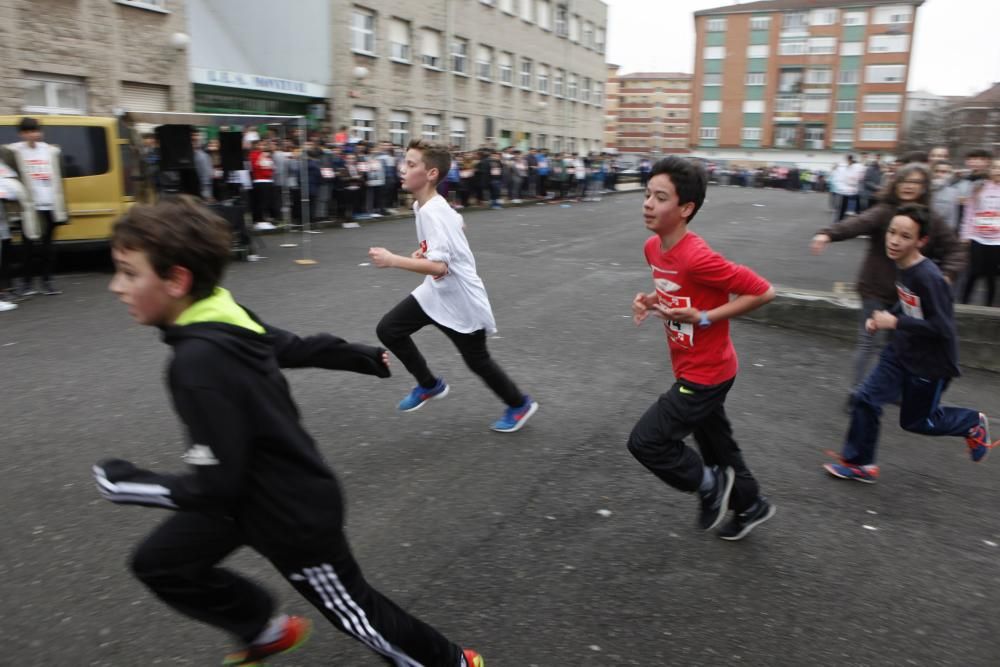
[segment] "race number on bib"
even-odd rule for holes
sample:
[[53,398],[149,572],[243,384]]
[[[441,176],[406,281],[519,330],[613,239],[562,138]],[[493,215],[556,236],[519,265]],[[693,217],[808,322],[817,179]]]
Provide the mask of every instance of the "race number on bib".
[[903,284],[897,283],[897,294],[904,314],[913,318],[923,320],[924,318],[921,306],[921,298],[909,290]]

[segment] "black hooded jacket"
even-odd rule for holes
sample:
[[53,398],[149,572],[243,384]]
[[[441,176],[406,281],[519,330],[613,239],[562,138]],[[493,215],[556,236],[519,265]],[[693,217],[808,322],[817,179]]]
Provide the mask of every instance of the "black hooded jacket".
[[94,472],[103,495],[114,502],[166,507],[183,511],[198,511],[229,517],[241,526],[250,545],[266,550],[284,551],[329,543],[339,538],[343,520],[343,503],[337,480],[303,425],[281,368],[312,367],[350,371],[387,377],[390,371],[381,361],[382,348],[349,343],[328,333],[304,338],[264,324],[249,311],[245,311],[266,333],[258,333],[242,326],[217,322],[201,322],[164,328],[163,339],[175,352],[167,371],[168,386],[176,411],[187,429],[190,445],[183,459],[192,466],[190,473],[160,474],[143,470],[124,460],[108,460],[95,466]]

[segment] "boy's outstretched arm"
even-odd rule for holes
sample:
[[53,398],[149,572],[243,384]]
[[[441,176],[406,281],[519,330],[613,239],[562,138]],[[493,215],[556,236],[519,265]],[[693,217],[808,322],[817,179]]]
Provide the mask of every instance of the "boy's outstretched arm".
[[274,350],[280,368],[300,368],[311,367],[332,370],[343,370],[385,378],[391,375],[388,363],[388,353],[384,348],[362,344],[350,343],[345,340],[327,333],[303,337],[279,328],[264,324],[267,333],[274,337]]
[[444,276],[448,270],[448,263],[441,261],[437,261],[413,255],[406,257],[395,254],[383,247],[371,247],[368,255],[377,268],[398,268],[425,275],[440,277]]
[[[707,318],[712,322],[716,322],[735,318],[750,312],[772,301],[775,297],[775,290],[770,285],[765,292],[759,295],[747,294],[742,294],[719,307],[706,311]],[[700,322],[702,312],[695,308],[668,309],[656,304],[655,308],[667,319],[675,321],[694,324]]]

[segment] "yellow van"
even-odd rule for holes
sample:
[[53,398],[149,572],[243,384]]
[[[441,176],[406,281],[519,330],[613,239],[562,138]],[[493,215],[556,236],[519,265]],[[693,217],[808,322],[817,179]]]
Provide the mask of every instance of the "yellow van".
[[[39,120],[45,142],[59,146],[62,151],[64,187],[69,219],[67,224],[56,227],[55,242],[64,245],[101,245],[107,243],[113,222],[134,203],[141,184],[141,164],[140,155],[127,127],[116,118],[26,114]],[[16,128],[24,116],[0,116],[0,145],[21,141]]]

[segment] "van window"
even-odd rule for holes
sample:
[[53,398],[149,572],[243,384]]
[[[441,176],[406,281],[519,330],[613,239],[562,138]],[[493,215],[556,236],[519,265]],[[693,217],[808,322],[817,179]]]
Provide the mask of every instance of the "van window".
[[[48,143],[58,145],[62,152],[63,177],[67,178],[99,175],[109,171],[109,158],[105,128],[99,127],[77,126],[45,126],[43,119],[42,124],[43,140]],[[0,126],[0,144],[14,143],[21,140],[15,126]]]

